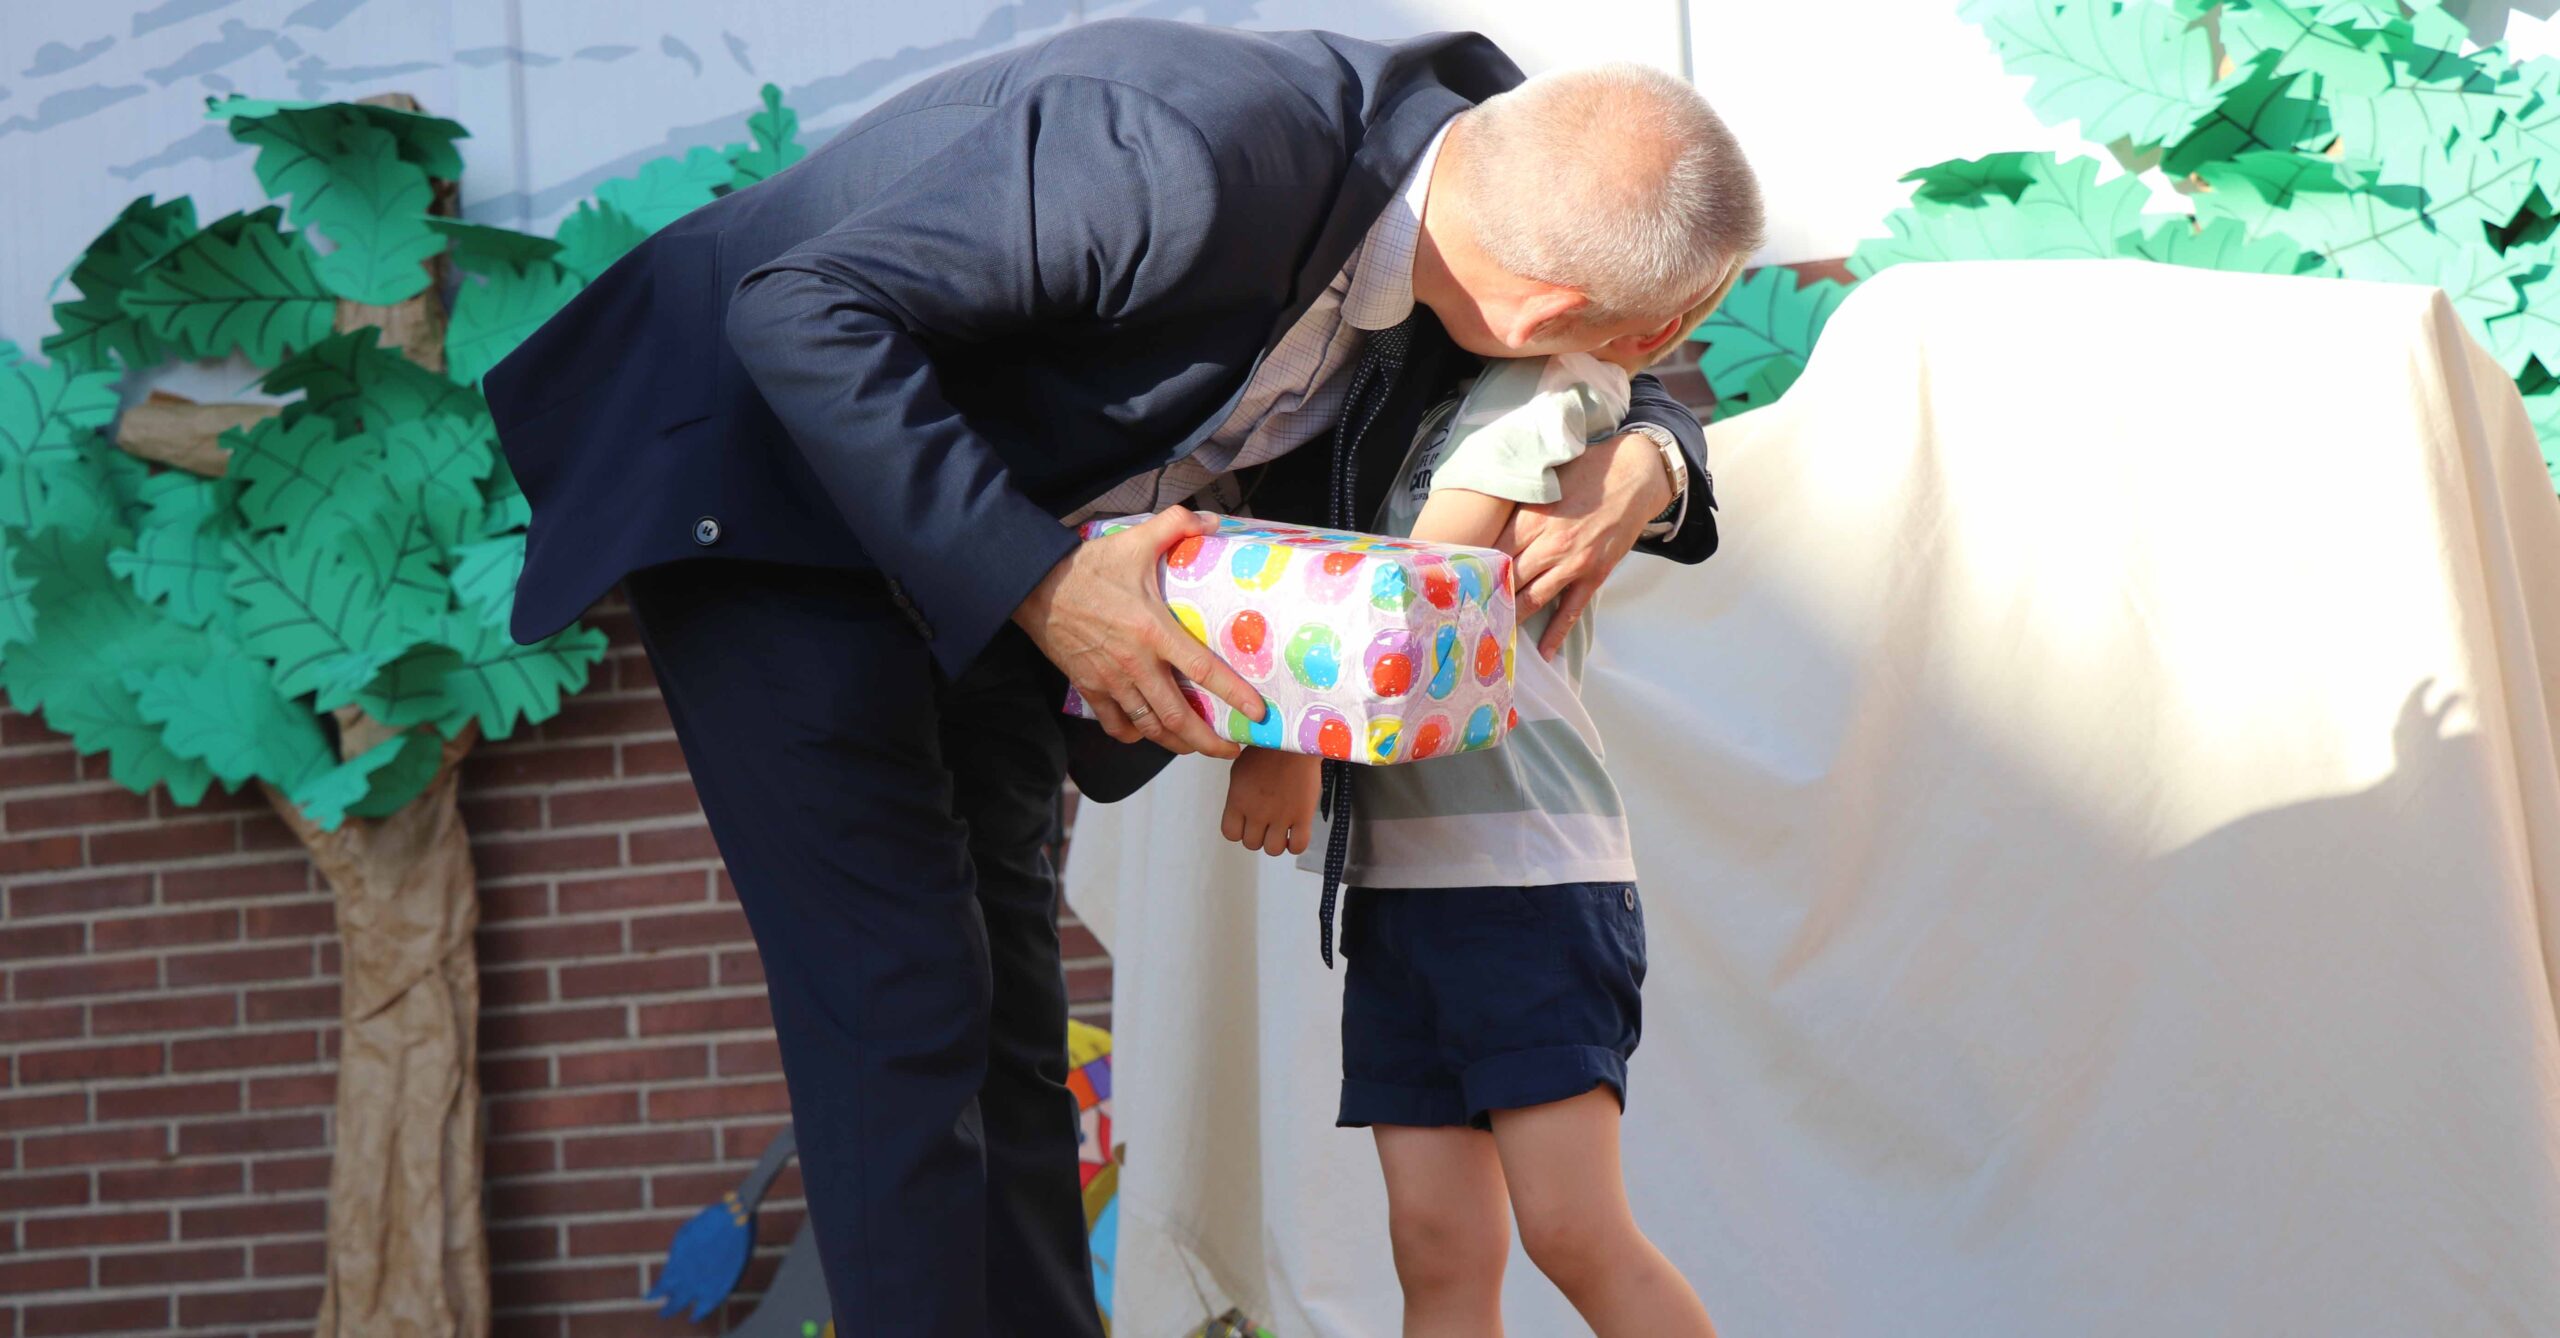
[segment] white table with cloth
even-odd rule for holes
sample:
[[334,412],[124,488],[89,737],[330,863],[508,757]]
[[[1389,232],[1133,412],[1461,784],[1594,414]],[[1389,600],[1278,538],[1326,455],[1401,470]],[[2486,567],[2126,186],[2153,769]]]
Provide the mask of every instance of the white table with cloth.
[[[1725,1335],[2560,1335],[2560,767],[2560,510],[2514,387],[2431,288],[2209,273],[2126,261],[1899,266],[1856,289],[1784,400],[1710,429],[1725,547],[1701,568],[1631,558],[1608,586],[1587,695],[1630,807],[1646,903],[1651,967],[1624,1142],[1638,1220],[1698,1286]],[[1382,1187],[1368,1133],[1336,1129],[1341,978],[1318,963],[1312,875],[1216,841],[1222,767],[1185,758],[1132,800],[1078,813],[1067,895],[1116,956],[1116,1138],[1125,1142],[1115,1322],[1119,1338],[1168,1338],[1235,1304],[1289,1338],[1398,1332]],[[1506,1301],[1516,1335],[1583,1332],[1558,1295],[1515,1252]]]

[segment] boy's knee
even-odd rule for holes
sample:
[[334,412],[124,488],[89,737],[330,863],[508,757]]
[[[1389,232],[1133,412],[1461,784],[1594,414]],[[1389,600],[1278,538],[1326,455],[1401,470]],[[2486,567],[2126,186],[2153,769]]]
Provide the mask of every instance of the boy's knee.
[[1460,1287],[1489,1280],[1498,1282],[1510,1245],[1507,1223],[1498,1217],[1451,1211],[1436,1207],[1390,1212],[1391,1245],[1399,1278],[1408,1290]]
[[1554,1212],[1520,1217],[1519,1226],[1523,1247],[1538,1270],[1569,1295],[1605,1274],[1613,1266],[1626,1244],[1622,1234],[1579,1213]]

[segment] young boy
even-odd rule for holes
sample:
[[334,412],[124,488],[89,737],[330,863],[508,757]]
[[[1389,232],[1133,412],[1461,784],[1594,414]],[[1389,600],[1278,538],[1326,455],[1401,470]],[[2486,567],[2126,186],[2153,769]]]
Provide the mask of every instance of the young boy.
[[[1639,1026],[1645,938],[1623,808],[1578,691],[1593,624],[1586,612],[1551,663],[1532,652],[1517,656],[1516,725],[1500,748],[1363,771],[1344,882],[1344,1082],[1338,1124],[1372,1128],[1388,1191],[1393,1255],[1405,1297],[1405,1335],[1500,1335],[1500,1287],[1515,1216],[1529,1256],[1601,1337],[1713,1335],[1700,1298],[1633,1222],[1620,1172],[1618,1127]],[[1489,364],[1460,398],[1428,414],[1377,519],[1381,533],[1490,547],[1519,505],[1556,499],[1555,468],[1615,431],[1628,403],[1630,375],[1679,344],[1729,290],[1739,263],[1714,292],[1659,345]],[[1319,758],[1252,747],[1233,763],[1222,835],[1271,854],[1325,849],[1317,808]],[[1520,645],[1535,646],[1553,606],[1519,627]]]

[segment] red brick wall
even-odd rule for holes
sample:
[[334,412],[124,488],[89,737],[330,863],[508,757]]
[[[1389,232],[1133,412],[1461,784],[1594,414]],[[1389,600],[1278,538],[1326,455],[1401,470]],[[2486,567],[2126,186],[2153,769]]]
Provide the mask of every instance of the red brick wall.
[[[330,897],[288,830],[252,796],[221,797],[190,811],[124,791],[37,722],[8,713],[0,723],[0,1336],[149,1332],[306,1334],[318,1300],[333,1085],[337,957]],[[613,652],[558,718],[470,757],[462,796],[481,882],[488,1211],[498,1333],[512,1335],[714,1333],[722,1326],[664,1322],[638,1303],[676,1225],[733,1185],[786,1116],[756,957],[628,620],[617,601],[597,611]],[[1109,966],[1089,932],[1068,922],[1070,974],[1078,1015],[1108,1025]],[[743,1297],[761,1286],[802,1217],[795,1174],[769,1196]]]

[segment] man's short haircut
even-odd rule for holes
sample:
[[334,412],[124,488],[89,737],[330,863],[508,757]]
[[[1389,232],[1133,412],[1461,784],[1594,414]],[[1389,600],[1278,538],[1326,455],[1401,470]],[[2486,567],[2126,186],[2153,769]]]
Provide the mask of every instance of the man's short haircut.
[[1758,183],[1736,139],[1696,89],[1679,78],[1644,65],[1623,62],[1542,74],[1465,112],[1452,134],[1460,143],[1454,166],[1479,245],[1509,273],[1582,291],[1592,304],[1585,323],[1639,316],[1669,317],[1689,308],[1728,267],[1759,248],[1765,223]]

